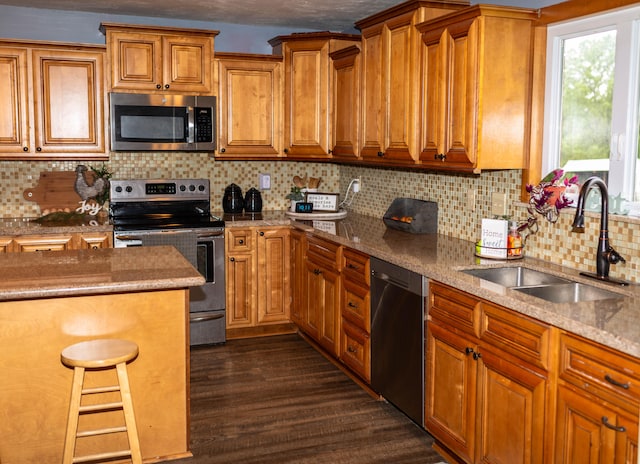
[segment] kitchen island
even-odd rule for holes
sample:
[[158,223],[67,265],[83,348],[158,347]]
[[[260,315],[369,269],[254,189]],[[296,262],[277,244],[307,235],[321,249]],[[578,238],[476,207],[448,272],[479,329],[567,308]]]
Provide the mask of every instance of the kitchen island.
[[[142,453],[145,462],[154,462],[191,456],[189,445],[189,358],[188,309],[189,287],[204,284],[204,279],[174,247],[140,247],[132,248],[61,251],[57,252],[11,253],[0,255],[0,413],[0,460],[3,464],[46,463],[61,462],[73,371],[60,363],[60,353],[63,348],[76,342],[97,338],[123,338],[139,344],[140,354],[128,367]],[[117,449],[126,448],[126,439],[117,433],[91,442],[78,442],[78,454],[92,453],[106,448]],[[112,370],[87,375],[87,385],[112,382]],[[120,419],[114,411],[111,421]]]

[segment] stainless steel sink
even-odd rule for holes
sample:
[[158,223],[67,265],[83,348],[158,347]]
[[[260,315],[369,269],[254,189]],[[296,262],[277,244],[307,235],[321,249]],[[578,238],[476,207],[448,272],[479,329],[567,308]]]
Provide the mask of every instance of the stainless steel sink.
[[463,270],[462,272],[500,285],[508,288],[519,287],[524,287],[566,283],[571,283],[566,279],[542,272],[522,267],[502,267],[500,268],[487,268]]
[[493,283],[505,288],[514,290],[555,303],[575,303],[591,301],[610,300],[624,298],[620,294],[593,286],[577,282],[550,274],[522,267],[514,267],[486,268],[462,270],[462,272]]
[[590,301],[610,300],[622,298],[622,295],[596,287],[576,282],[569,282],[571,283],[540,286],[513,288],[514,290],[555,303],[576,303]]

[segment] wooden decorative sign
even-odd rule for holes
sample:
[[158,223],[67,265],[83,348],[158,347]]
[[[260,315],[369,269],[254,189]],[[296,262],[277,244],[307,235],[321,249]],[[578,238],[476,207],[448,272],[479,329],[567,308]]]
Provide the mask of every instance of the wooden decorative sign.
[[339,208],[339,193],[325,193],[307,192],[305,201],[313,204],[313,211],[316,212],[322,211],[327,212],[337,212]]

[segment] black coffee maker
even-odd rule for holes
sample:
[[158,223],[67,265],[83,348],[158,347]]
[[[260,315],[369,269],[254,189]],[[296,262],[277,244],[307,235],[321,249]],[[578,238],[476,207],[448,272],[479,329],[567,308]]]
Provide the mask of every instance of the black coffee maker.
[[250,188],[246,193],[244,200],[244,208],[247,213],[260,213],[262,210],[262,200],[261,193],[255,188]]
[[243,193],[240,187],[233,183],[228,186],[225,189],[222,202],[223,210],[226,213],[236,214],[237,213],[242,213],[244,205]]

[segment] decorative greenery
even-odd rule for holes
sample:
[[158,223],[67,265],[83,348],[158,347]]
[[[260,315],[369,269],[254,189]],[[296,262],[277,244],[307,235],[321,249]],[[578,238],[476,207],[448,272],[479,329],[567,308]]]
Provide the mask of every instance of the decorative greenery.
[[96,179],[101,178],[105,180],[105,188],[100,194],[96,195],[95,200],[98,204],[102,205],[109,200],[110,193],[109,184],[109,180],[112,178],[113,174],[107,167],[104,162],[100,167],[96,168],[97,167],[90,166],[91,171],[93,172]]
[[294,201],[303,201],[304,199],[304,195],[301,188],[297,186],[293,186],[290,193],[286,195],[286,197],[284,198]]

